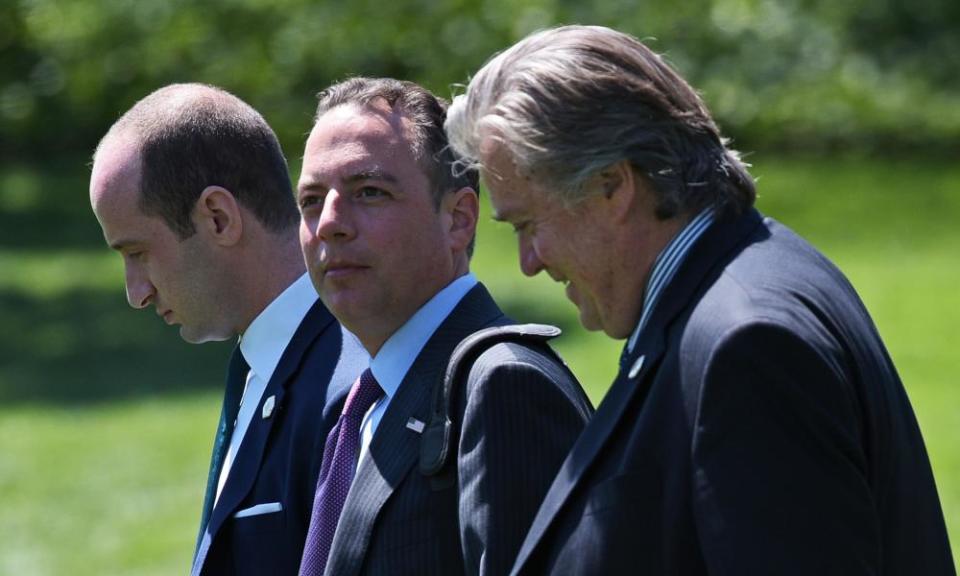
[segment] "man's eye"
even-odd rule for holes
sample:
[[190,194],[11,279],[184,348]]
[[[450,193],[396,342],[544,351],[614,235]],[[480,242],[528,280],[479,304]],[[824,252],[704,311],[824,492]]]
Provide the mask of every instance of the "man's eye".
[[299,199],[299,206],[301,210],[303,210],[318,203],[320,199],[317,195],[307,195],[309,196],[304,196]]
[[383,190],[379,188],[371,186],[365,186],[357,189],[357,196],[362,199],[366,199],[369,200],[381,198],[387,196],[387,193]]
[[530,221],[524,221],[512,223],[513,233],[519,235],[528,231],[529,231],[530,225]]
[[131,251],[126,254],[127,258],[137,261],[142,260],[145,256],[145,251]]

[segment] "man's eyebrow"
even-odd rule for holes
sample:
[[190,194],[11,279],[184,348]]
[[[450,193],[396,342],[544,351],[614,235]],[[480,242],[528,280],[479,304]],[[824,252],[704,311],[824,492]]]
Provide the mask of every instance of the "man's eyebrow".
[[316,174],[309,174],[304,178],[303,176],[297,186],[297,192],[326,187],[322,184],[322,179]]
[[120,239],[108,244],[110,248],[117,251],[121,251],[137,243],[137,241],[128,239]]
[[344,181],[348,183],[355,183],[359,181],[370,180],[375,180],[393,183],[397,183],[397,178],[391,174],[383,170],[379,167],[374,167],[372,168],[359,171],[344,178]]
[[[348,184],[352,184],[366,180],[381,181],[393,183],[397,183],[398,179],[393,175],[383,170],[379,167],[367,168],[351,174],[343,178],[343,181]],[[324,178],[320,175],[316,173],[310,173],[304,183],[298,186],[298,190],[310,190],[320,188],[329,188],[324,182]]]

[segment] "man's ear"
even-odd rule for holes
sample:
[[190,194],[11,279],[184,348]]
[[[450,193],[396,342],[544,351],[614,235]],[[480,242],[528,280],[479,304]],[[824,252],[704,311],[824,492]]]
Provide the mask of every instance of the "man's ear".
[[243,227],[242,217],[239,204],[233,194],[228,190],[219,186],[208,186],[202,192],[194,208],[193,215],[194,224],[198,231],[207,234],[217,245],[228,246],[238,243],[242,237]]
[[[593,176],[592,186],[597,187],[605,199],[604,204],[612,217],[617,221],[623,221],[631,217],[631,210],[636,203],[639,194],[646,192],[646,185],[627,160],[622,160],[601,170]],[[643,190],[638,189],[639,185]]]
[[467,249],[475,235],[479,214],[479,202],[477,193],[472,187],[463,187],[455,192],[445,194],[441,204],[442,215],[449,216],[446,220],[448,228],[448,233],[451,239],[452,247],[455,251]]

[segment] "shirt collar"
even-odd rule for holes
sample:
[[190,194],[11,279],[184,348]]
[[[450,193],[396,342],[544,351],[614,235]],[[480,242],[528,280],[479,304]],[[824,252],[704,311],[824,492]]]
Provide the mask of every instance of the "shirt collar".
[[401,326],[384,344],[370,363],[371,371],[387,397],[393,397],[414,361],[426,343],[437,329],[462,299],[479,282],[471,272],[456,279],[435,295]]
[[639,336],[653,312],[663,290],[673,277],[697,239],[702,235],[714,220],[715,216],[715,211],[711,206],[701,212],[686,225],[664,248],[656,258],[644,293],[644,297],[640,318],[628,341],[626,349],[627,353],[632,353],[634,347]]
[[311,282],[308,274],[304,274],[272,301],[254,320],[240,338],[241,351],[251,370],[265,382],[269,382],[288,344],[293,337],[301,322],[318,298],[317,292]]

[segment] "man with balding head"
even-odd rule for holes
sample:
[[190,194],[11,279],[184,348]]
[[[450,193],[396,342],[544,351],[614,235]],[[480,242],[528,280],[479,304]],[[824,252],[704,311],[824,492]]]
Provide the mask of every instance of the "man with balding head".
[[585,327],[625,341],[617,378],[549,490],[514,565],[513,574],[799,575],[954,574],[952,560],[933,476],[917,423],[900,379],[862,302],[841,272],[802,238],[754,209],[755,185],[737,153],[729,148],[699,96],[670,66],[635,38],[607,28],[572,26],[534,33],[488,62],[451,106],[446,125],[453,149],[480,165],[497,218],[513,225],[518,237],[521,269],[530,276],[543,271],[565,285]]
[[231,94],[208,85],[169,85],[145,97],[117,121],[100,143],[95,154],[90,186],[91,203],[109,246],[120,253],[124,262],[128,303],[135,308],[153,307],[167,324],[179,326],[181,338],[192,343],[240,338],[231,359],[220,422],[217,426],[193,574],[297,574],[325,438],[348,387],[367,361],[356,339],[343,330],[318,299],[305,269],[297,234],[299,220],[285,160],[274,133],[255,110]]

